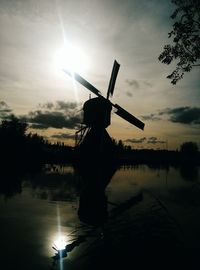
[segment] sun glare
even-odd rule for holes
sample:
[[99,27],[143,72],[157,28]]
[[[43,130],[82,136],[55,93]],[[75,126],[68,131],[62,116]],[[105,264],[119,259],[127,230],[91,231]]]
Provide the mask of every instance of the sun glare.
[[65,249],[66,244],[67,246],[67,240],[69,240],[65,238],[67,237],[62,236],[58,236],[54,242],[54,245],[58,251],[59,250]]
[[65,69],[66,69],[71,72],[84,73],[88,69],[89,63],[88,59],[86,56],[86,55],[83,50],[82,50],[76,46],[70,45],[72,44],[68,44],[63,47],[57,50],[55,54],[55,62],[56,68],[60,70]]

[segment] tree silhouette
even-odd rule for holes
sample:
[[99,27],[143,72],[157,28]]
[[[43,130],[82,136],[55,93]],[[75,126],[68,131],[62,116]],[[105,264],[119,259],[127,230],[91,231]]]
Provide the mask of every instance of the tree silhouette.
[[182,144],[180,148],[180,150],[182,153],[189,154],[194,154],[198,152],[198,147],[196,143],[194,142],[186,142]]
[[8,139],[8,137],[12,137],[14,136],[18,138],[21,137],[21,138],[25,137],[25,133],[26,133],[28,127],[27,123],[20,122],[20,120],[16,117],[13,114],[10,119],[11,120],[3,120],[0,126],[0,132],[1,136],[3,136]]
[[24,152],[26,141],[26,132],[28,127],[29,126],[25,123],[20,122],[18,118],[17,119],[14,115],[8,120],[3,120],[0,124],[0,142],[1,162],[3,162],[3,164],[8,164],[13,163],[17,165],[22,159],[25,155],[24,154],[25,150]]
[[24,164],[28,165],[29,167],[33,167],[39,165],[50,162],[67,162],[70,158],[73,159],[72,147],[66,146],[62,143],[53,144],[49,142],[43,137],[37,134],[28,133],[28,124],[23,122],[19,119],[13,115],[9,120],[3,120],[0,124],[0,150],[1,156],[0,158],[3,163],[8,165],[11,164],[16,166]]
[[173,45],[169,44],[164,46],[164,50],[159,56],[158,60],[165,64],[171,64],[172,61],[176,60],[177,62],[175,70],[171,74],[166,77],[170,79],[172,84],[176,84],[180,79],[182,79],[185,72],[190,72],[194,66],[200,66],[200,0],[172,0],[171,2],[175,4],[176,8],[171,17],[175,22],[172,30],[169,34],[169,38],[173,38]]

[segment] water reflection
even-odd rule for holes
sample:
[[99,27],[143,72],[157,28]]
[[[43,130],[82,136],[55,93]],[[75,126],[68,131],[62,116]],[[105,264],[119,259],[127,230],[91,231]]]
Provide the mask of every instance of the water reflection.
[[[52,257],[53,261],[53,267],[57,265],[57,262],[63,258],[68,257],[71,252],[77,247],[81,244],[84,243],[95,233],[96,227],[102,227],[103,231],[103,226],[106,221],[107,217],[107,197],[105,193],[105,190],[113,175],[117,169],[117,166],[114,164],[109,165],[104,163],[100,164],[95,163],[91,162],[89,165],[81,163],[75,166],[75,171],[79,176],[79,180],[77,184],[77,188],[79,193],[79,205],[77,213],[80,221],[81,222],[85,223],[81,225],[80,225],[75,238],[71,243],[65,245],[60,248],[54,245],[53,248],[56,252],[54,256]],[[85,227],[85,225],[93,227]]]
[[72,170],[72,166],[70,169],[66,170],[63,171],[61,166],[61,170],[59,170],[59,166],[56,171],[49,170],[44,172],[38,173],[37,175],[29,177],[29,182],[26,184],[30,184],[35,196],[38,198],[45,199],[52,201],[75,201],[77,196],[77,181],[78,181],[76,176]]
[[116,172],[117,168],[116,164],[104,164],[106,163],[99,164],[93,163],[88,166],[83,165],[85,164],[80,164],[76,167],[81,177],[80,186],[80,194],[78,214],[80,221],[84,222],[90,225],[101,226],[103,225],[107,218],[107,197],[105,194],[105,190],[115,172]]
[[[93,237],[92,246],[95,242],[100,240],[104,242],[108,241],[108,237],[110,229],[113,225],[114,220],[118,217],[124,212],[143,199],[142,193],[135,194],[126,200],[121,203],[115,203],[108,201],[106,193],[106,189],[118,168],[117,164],[111,164],[103,163],[99,164],[91,162],[88,166],[85,164],[78,164],[75,168],[76,172],[80,175],[78,186],[79,192],[79,200],[78,215],[79,219],[82,224],[81,229],[79,228],[79,234],[76,238],[72,243],[68,244],[63,248],[60,249],[53,247],[56,252],[53,258],[53,266],[55,266],[58,260],[68,256],[71,251],[76,247],[86,242],[90,242],[89,247],[91,246],[91,238]],[[108,203],[111,207],[108,213]],[[83,234],[80,234],[81,230]],[[89,227],[84,227],[85,225]]]
[[187,181],[197,181],[199,176],[198,173],[198,168],[197,166],[189,165],[187,166],[181,166],[180,169],[180,173],[182,178]]
[[52,257],[53,261],[52,265],[54,268],[57,264],[57,262],[63,258],[66,258],[70,252],[71,252],[82,243],[86,241],[86,237],[81,235],[76,238],[78,239],[73,240],[70,244],[66,244],[66,242],[60,239],[56,241],[55,242],[52,248],[56,251],[55,255]]
[[[85,269],[81,265],[85,259],[91,263],[97,259],[103,261],[103,257],[115,260],[116,256],[131,259],[131,251],[146,247],[187,247],[200,247],[200,238],[199,234],[200,222],[199,214],[200,206],[199,167],[191,168],[185,172],[185,168],[151,168],[144,166],[105,167],[102,171],[102,166],[98,167],[92,166],[89,171],[84,167],[60,166],[46,166],[46,168],[34,174],[20,173],[10,169],[5,174],[1,172],[0,205],[1,209],[0,220],[0,228],[1,238],[5,245],[1,248],[1,252],[6,262],[10,263],[10,253],[18,269],[26,269],[29,262],[29,269],[49,269],[50,259],[53,255],[54,267],[63,257],[63,269],[73,269],[72,264],[75,269]],[[58,233],[57,206],[59,206],[60,216],[60,235],[63,235],[65,242],[60,246],[55,243]],[[21,253],[25,254],[24,260],[20,260]],[[56,250],[51,249],[53,245]],[[5,197],[10,200],[5,201]],[[8,243],[12,242],[12,246]]]
[[0,170],[0,194],[3,194],[5,198],[5,199],[13,196],[22,192],[22,188],[21,184],[23,180],[23,179],[24,174],[22,173],[24,172],[7,169],[5,170]]

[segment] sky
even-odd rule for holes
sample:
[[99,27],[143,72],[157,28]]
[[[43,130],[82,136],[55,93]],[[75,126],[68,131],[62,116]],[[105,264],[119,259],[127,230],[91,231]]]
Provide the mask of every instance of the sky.
[[[89,91],[79,84],[74,82],[68,75],[63,72],[61,66],[74,60],[77,71],[83,77],[101,91],[102,95],[106,95],[113,64],[115,59],[121,64],[115,87],[114,94],[111,101],[118,104],[145,123],[145,129],[142,131],[128,123],[112,112],[112,124],[107,128],[110,136],[132,146],[133,148],[178,149],[181,143],[188,141],[193,141],[199,144],[200,126],[199,87],[200,83],[198,67],[189,73],[176,85],[172,85],[167,77],[173,70],[173,64],[168,66],[157,61],[164,45],[169,43],[168,35],[174,22],[170,18],[175,6],[168,0],[126,0],[122,1],[116,0],[81,0],[45,0],[41,1],[29,0],[0,0],[0,119],[7,119],[13,114],[29,123],[29,132],[37,133],[52,141],[62,141],[68,144],[74,144],[74,134],[80,125],[80,111],[84,103],[89,98]],[[68,48],[64,56],[62,52],[63,48]]]

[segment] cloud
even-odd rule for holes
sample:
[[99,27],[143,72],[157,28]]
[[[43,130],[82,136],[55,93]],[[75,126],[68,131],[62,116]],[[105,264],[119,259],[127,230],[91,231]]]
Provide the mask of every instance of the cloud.
[[71,102],[57,101],[56,105],[56,109],[58,110],[62,110],[66,112],[68,112],[72,110],[77,109],[78,105],[76,102]]
[[54,108],[54,104],[52,102],[48,102],[44,104],[39,104],[39,108],[43,109],[47,109],[50,110]]
[[39,104],[39,108],[41,109],[54,110],[62,111],[67,112],[65,113],[71,112],[77,109],[78,109],[79,105],[78,103],[74,102],[57,101],[55,103],[51,102],[48,102],[43,104]]
[[179,107],[171,109],[172,108],[168,108],[160,112],[159,114],[162,115],[166,114],[171,116],[170,117],[169,120],[172,122],[186,124],[200,124],[200,108],[187,106],[185,107]]
[[160,111],[157,113],[141,116],[142,119],[148,121],[148,120],[155,121],[161,120],[165,118],[166,120],[166,116],[168,117],[167,120],[168,120],[175,123],[188,124],[193,124],[195,125],[200,124],[200,108],[194,107],[184,106],[186,107],[168,108],[164,109]]
[[51,136],[52,138],[61,139],[74,139],[75,138],[75,134],[63,133],[57,133],[59,134],[55,134]]
[[80,117],[78,116],[67,116],[61,112],[54,111],[52,112],[44,111],[46,112],[38,111],[34,111],[36,112],[32,112],[27,116],[23,119],[30,123],[36,124],[39,126],[43,128],[51,128],[49,127],[56,128],[67,128],[72,129],[76,127],[80,121]]
[[40,124],[33,124],[29,125],[30,128],[35,129],[44,129],[48,128],[44,125]]
[[143,89],[147,87],[153,87],[153,84],[147,81],[143,80],[139,80],[131,79],[133,80],[126,79],[126,81],[125,81],[131,89],[126,92],[127,96],[132,97],[133,95],[132,91],[140,89]]
[[146,137],[141,137],[143,138],[137,138],[139,139],[133,138],[125,140],[125,142],[134,143],[143,143],[146,139]]
[[131,92],[127,91],[126,94],[128,97],[132,97],[133,95]]
[[152,121],[156,121],[161,120],[161,117],[159,117],[155,114],[149,114],[151,115],[147,115],[141,116],[142,119],[146,121],[151,120]]
[[127,78],[126,82],[128,85],[136,89],[139,89],[140,87],[140,85],[138,81],[133,79],[132,80],[128,80]]
[[161,144],[166,143],[166,141],[160,140],[156,137],[150,137],[149,139],[148,137],[147,143],[150,144],[158,144],[156,143]]
[[[16,116],[22,121],[29,123],[29,127],[33,129],[39,129],[58,128],[56,129],[64,128],[73,129],[78,126],[81,121],[81,115],[79,106],[77,103],[60,101],[56,101],[54,104],[49,102],[44,104],[39,104],[40,110],[31,111],[26,115],[20,116]],[[13,115],[12,110],[4,101],[0,101],[0,119],[9,119]]]
[[28,115],[21,116],[20,119],[29,123],[31,128],[39,129],[56,128],[58,129],[63,128],[73,129],[78,126],[79,122],[80,124],[81,118],[80,111],[77,111],[78,107],[78,104],[69,102],[58,101],[54,103],[49,103],[41,104],[38,106],[42,109],[38,110],[29,112]]
[[153,86],[153,84],[147,81],[142,82],[147,86],[152,88]]
[[125,142],[131,143],[134,144],[139,144],[145,142],[149,144],[161,144],[166,143],[166,141],[160,140],[156,137],[152,137],[146,138],[147,137],[143,137],[141,138],[133,138],[125,140]]

